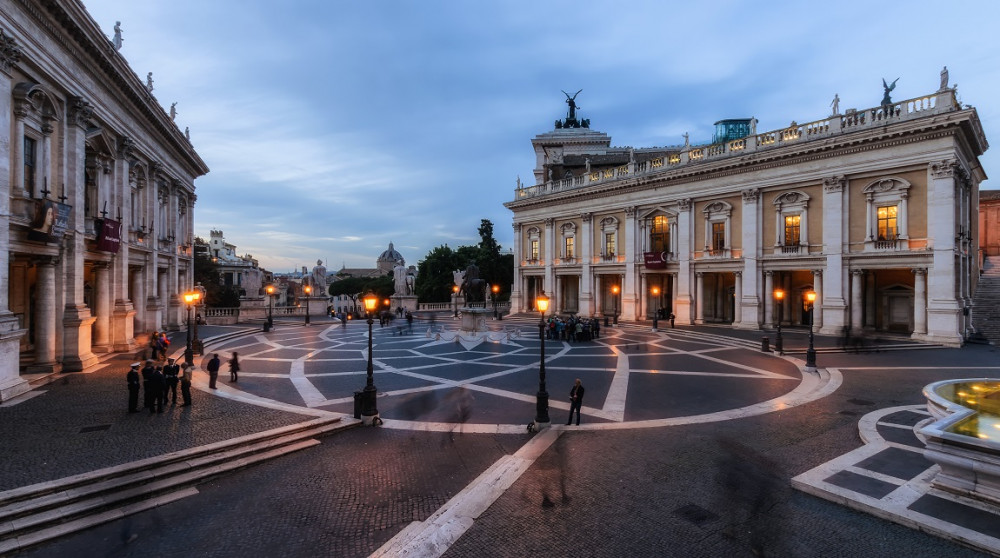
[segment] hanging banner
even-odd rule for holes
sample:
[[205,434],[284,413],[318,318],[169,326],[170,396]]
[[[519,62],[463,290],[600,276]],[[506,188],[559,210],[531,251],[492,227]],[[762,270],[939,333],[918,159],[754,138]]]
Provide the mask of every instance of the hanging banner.
[[665,269],[667,261],[667,252],[644,252],[644,260],[645,268],[650,269]]
[[110,219],[104,219],[100,224],[97,240],[97,250],[114,253],[118,252],[120,245],[120,236],[121,226],[120,222]]
[[57,202],[51,202],[55,209],[55,218],[50,235],[55,242],[61,239],[69,227],[69,221],[72,209],[72,206]]
[[48,242],[52,241],[51,235],[56,218],[56,209],[52,201],[46,200],[34,200],[34,213],[28,234],[28,239],[33,241]]

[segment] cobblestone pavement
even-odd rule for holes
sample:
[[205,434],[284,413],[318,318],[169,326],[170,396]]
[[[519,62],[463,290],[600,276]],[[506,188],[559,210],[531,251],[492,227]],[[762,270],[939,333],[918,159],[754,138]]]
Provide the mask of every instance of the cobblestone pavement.
[[[979,556],[972,550],[790,489],[789,478],[860,446],[856,421],[872,409],[922,403],[921,387],[935,380],[958,377],[998,377],[996,350],[981,345],[961,348],[860,354],[820,353],[820,366],[839,369],[844,381],[836,391],[816,400],[762,414],[750,414],[712,423],[693,421],[655,428],[613,429],[615,420],[590,412],[591,429],[571,427],[444,552],[446,557],[529,556],[935,556]],[[368,556],[415,521],[425,520],[500,458],[514,453],[533,437],[525,432],[486,434],[393,429],[357,428],[322,438],[319,446],[251,467],[199,486],[200,494],[31,549],[22,556],[322,556]],[[659,399],[641,382],[628,392],[627,412],[640,420],[668,420],[679,415],[730,408],[784,393],[784,389],[741,395],[747,384],[719,388],[720,372],[745,363],[731,360],[699,371],[703,382],[683,382],[684,395]],[[226,412],[193,425],[211,424],[213,437],[220,422],[267,421],[270,427],[304,420],[295,414],[253,407],[229,396],[233,386],[225,386],[226,397],[213,398]],[[249,366],[237,386],[255,394],[306,403],[285,372],[263,371]],[[521,403],[507,396],[497,404],[477,392],[471,421],[492,421],[494,425],[533,414],[533,397]],[[656,369],[685,371],[681,354],[673,352],[671,365]],[[798,384],[794,381],[763,377],[748,385]],[[448,413],[413,413],[430,421],[457,419]],[[640,328],[623,327],[641,354]],[[0,411],[0,425],[5,412],[43,400],[48,394]],[[796,362],[769,357],[780,371]],[[279,329],[269,339],[303,334]],[[320,404],[321,409],[347,408],[346,402]],[[58,430],[55,446],[74,433]],[[249,340],[227,341],[228,352]],[[46,429],[38,429],[36,443],[46,440]],[[348,385],[360,387],[356,368]],[[324,402],[337,393],[322,387]],[[689,380],[691,375],[673,374],[673,380]],[[817,338],[821,348],[836,340]],[[49,422],[58,424],[58,404]],[[24,468],[39,467],[34,461],[23,461]],[[598,401],[610,388],[595,390]],[[196,391],[196,404],[209,396]],[[381,403],[406,394],[379,397]],[[384,413],[400,413],[389,403]],[[27,442],[16,453],[31,452]]]

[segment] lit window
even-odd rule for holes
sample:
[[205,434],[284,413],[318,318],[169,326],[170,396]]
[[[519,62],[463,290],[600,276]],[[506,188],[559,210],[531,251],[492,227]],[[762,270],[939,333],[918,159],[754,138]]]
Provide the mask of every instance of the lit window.
[[652,222],[650,238],[650,251],[655,252],[660,252],[669,251],[669,222],[666,216],[655,216]]
[[877,208],[877,214],[878,240],[895,240],[897,233],[897,206],[882,206]]
[[712,230],[712,249],[718,251],[724,250],[726,237],[725,230],[726,222],[714,222],[711,224]]
[[575,237],[565,237],[565,258],[575,258]]
[[784,242],[786,246],[792,246],[800,244],[800,227],[801,215],[788,215],[784,217],[785,226],[784,235]]
[[613,232],[605,233],[605,255],[609,256],[613,256],[616,252],[616,234]]
[[533,239],[530,243],[530,260],[539,260],[539,240]]

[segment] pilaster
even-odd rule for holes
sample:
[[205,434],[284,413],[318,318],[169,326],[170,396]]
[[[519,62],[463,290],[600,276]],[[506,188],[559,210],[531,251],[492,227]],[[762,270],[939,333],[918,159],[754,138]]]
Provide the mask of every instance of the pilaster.
[[[848,212],[849,192],[846,187],[847,180],[842,174],[824,179],[823,184],[823,201],[822,224],[825,265],[825,269],[831,271],[825,275],[822,296],[822,326],[817,329],[820,333],[838,335],[848,323],[847,289],[849,285],[845,280],[847,273],[839,270],[844,270],[844,256],[847,234],[850,218]],[[829,226],[835,223],[839,226]]]
[[677,293],[675,301],[675,324],[690,325],[693,317],[692,308],[692,290],[691,263],[693,236],[692,202],[690,199],[683,199],[678,201],[678,256]]
[[638,317],[638,301],[642,292],[638,284],[636,270],[637,245],[636,222],[636,206],[630,206],[625,208],[626,217],[624,230],[625,234],[624,242],[625,254],[625,275],[622,287],[622,298],[621,319],[628,321],[636,321]]
[[762,239],[759,232],[762,227],[762,209],[759,202],[760,196],[759,190],[755,188],[742,191],[743,208],[742,213],[743,217],[741,233],[743,246],[743,263],[742,278],[738,278],[736,284],[735,318],[734,323],[737,329],[759,329],[762,319],[760,310],[762,306],[758,294],[759,282],[760,256],[762,252]]
[[584,316],[591,316],[595,314],[593,286],[593,279],[591,275],[591,267],[594,241],[593,234],[593,214],[588,212],[581,215],[581,225],[580,246],[582,266],[580,280],[580,300],[579,315]]

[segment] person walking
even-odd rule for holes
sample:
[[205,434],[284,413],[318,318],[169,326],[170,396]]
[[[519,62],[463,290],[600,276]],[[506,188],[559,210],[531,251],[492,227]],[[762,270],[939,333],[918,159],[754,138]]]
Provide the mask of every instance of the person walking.
[[177,388],[179,377],[180,366],[175,363],[175,358],[168,358],[168,364],[163,368],[163,372],[165,379],[165,400],[169,395],[172,405],[176,405],[177,393]]
[[143,382],[143,395],[144,409],[151,409],[154,403],[154,396],[150,382],[153,374],[155,371],[153,363],[153,360],[147,360],[145,365],[142,369],[141,374]]
[[209,373],[210,378],[209,387],[211,389],[217,389],[216,385],[218,374],[221,364],[219,357],[217,353],[215,353],[212,358],[209,362],[207,366],[207,370]]
[[141,363],[137,362],[131,365],[126,379],[129,393],[128,404],[128,412],[133,413],[138,412],[138,407],[137,409],[140,384],[140,378],[138,370]]
[[150,377],[149,384],[149,388],[152,393],[153,402],[150,408],[150,414],[157,413],[162,413],[166,396],[166,388],[165,379],[161,367],[156,367]]
[[185,363],[182,368],[181,378],[180,380],[183,402],[182,406],[191,406],[191,384],[193,377],[193,371],[194,367],[193,364]]
[[238,382],[238,373],[240,369],[240,366],[237,352],[233,352],[233,357],[228,361],[231,378],[230,381],[233,382]]
[[571,405],[569,418],[566,424],[570,425],[572,422],[574,410],[576,413],[576,425],[580,426],[580,412],[582,405],[583,396],[585,391],[580,379],[576,379],[573,387],[570,393]]

